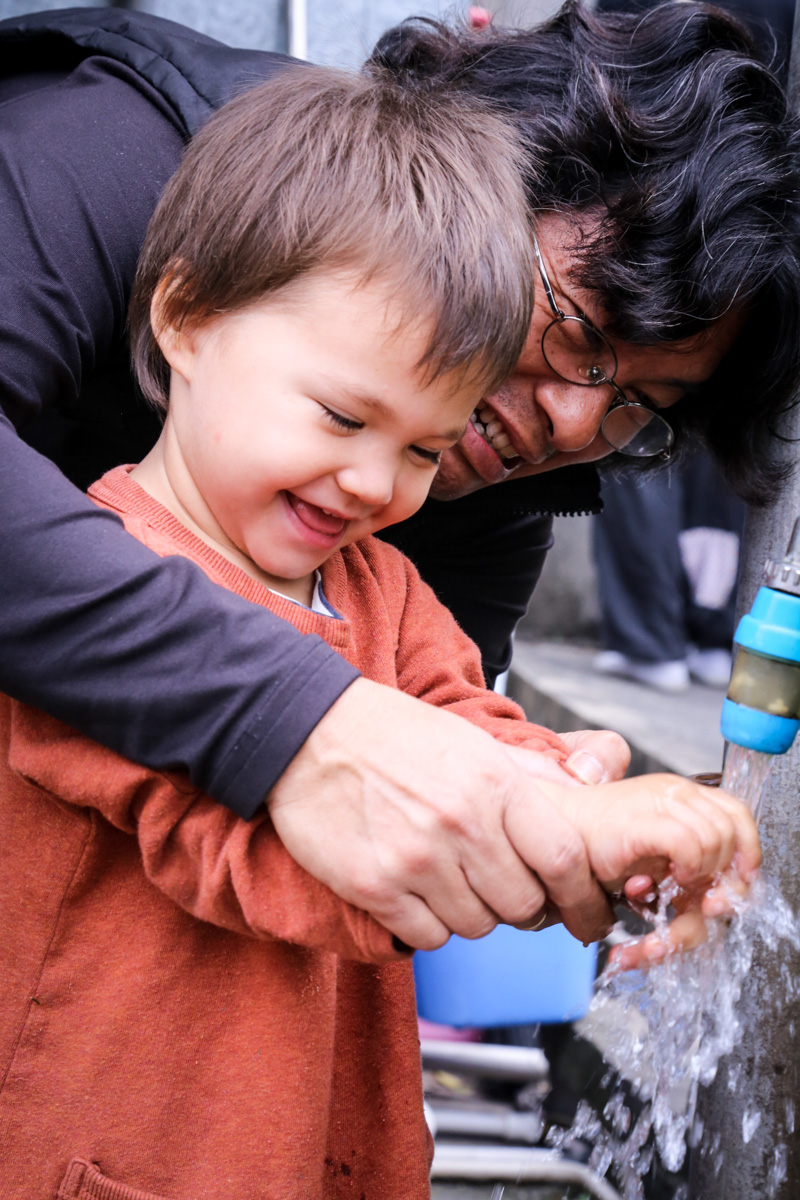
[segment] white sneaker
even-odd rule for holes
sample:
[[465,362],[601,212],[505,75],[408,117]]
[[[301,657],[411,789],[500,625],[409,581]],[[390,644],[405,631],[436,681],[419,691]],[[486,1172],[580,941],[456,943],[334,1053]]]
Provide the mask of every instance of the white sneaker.
[[708,687],[727,687],[731,676],[732,656],[731,652],[723,648],[709,649],[699,649],[691,647],[687,655],[688,666],[691,676]]
[[661,691],[673,693],[685,691],[690,684],[689,667],[686,660],[675,660],[649,663],[632,659],[618,651],[608,650],[600,653],[594,658],[593,667],[598,673],[628,678]]

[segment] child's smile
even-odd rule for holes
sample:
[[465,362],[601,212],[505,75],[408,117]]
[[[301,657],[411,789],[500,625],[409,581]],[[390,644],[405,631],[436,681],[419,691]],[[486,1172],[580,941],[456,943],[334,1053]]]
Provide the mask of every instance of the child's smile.
[[332,550],[340,543],[350,522],[350,518],[330,511],[308,502],[291,492],[286,491],[283,495],[290,511],[303,530],[310,543],[317,542],[321,549]]
[[158,444],[133,474],[137,482],[212,546],[272,588],[309,603],[314,571],[337,549],[411,515],[426,498],[443,450],[458,441],[478,397],[477,388],[449,375],[429,382],[417,366],[426,348],[427,326],[410,322],[384,282],[358,286],[350,276],[329,274],[311,277],[266,303],[220,317],[198,329],[162,330],[158,339],[172,370],[169,412]]

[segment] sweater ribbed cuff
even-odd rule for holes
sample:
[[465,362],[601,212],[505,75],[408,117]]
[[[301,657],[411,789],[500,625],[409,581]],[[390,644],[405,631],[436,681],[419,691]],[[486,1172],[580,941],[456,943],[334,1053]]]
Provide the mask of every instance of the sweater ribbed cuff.
[[213,776],[204,787],[208,794],[245,819],[251,819],[270,791],[318,723],[343,692],[361,673],[314,634],[305,638],[306,652],[290,676],[280,680],[279,685],[270,693],[264,706],[232,747]]

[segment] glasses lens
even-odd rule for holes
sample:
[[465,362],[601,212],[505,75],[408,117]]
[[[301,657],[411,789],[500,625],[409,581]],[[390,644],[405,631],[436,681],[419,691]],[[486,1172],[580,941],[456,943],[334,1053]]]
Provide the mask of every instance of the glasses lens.
[[602,423],[601,432],[607,443],[620,453],[633,457],[651,457],[670,451],[674,440],[673,431],[667,422],[656,413],[640,404],[632,403],[619,405],[608,412]]
[[549,366],[558,374],[569,381],[586,386],[593,386],[614,378],[617,368],[616,356],[610,344],[600,332],[581,318],[567,316],[562,320],[552,322],[546,330],[542,339],[543,354]]

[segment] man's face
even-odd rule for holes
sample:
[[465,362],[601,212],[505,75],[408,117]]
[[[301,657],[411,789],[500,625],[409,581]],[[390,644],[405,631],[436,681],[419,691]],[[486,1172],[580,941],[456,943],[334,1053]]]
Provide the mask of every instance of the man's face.
[[[430,494],[438,499],[453,499],[484,487],[563,466],[596,460],[613,452],[600,433],[600,425],[615,396],[608,385],[589,387],[573,384],[557,375],[543,359],[541,337],[554,317],[543,288],[537,278],[533,316],[528,337],[514,373],[499,391],[479,404],[462,440],[444,455]],[[611,339],[619,363],[615,379],[627,396],[660,410],[667,409],[700,386],[711,376],[729,349],[742,323],[739,313],[715,321],[707,333],[668,346],[644,347]],[[601,330],[605,321],[595,298],[574,288],[568,281],[576,229],[560,217],[544,218],[536,231],[540,248],[559,305],[568,315],[585,315]]]

